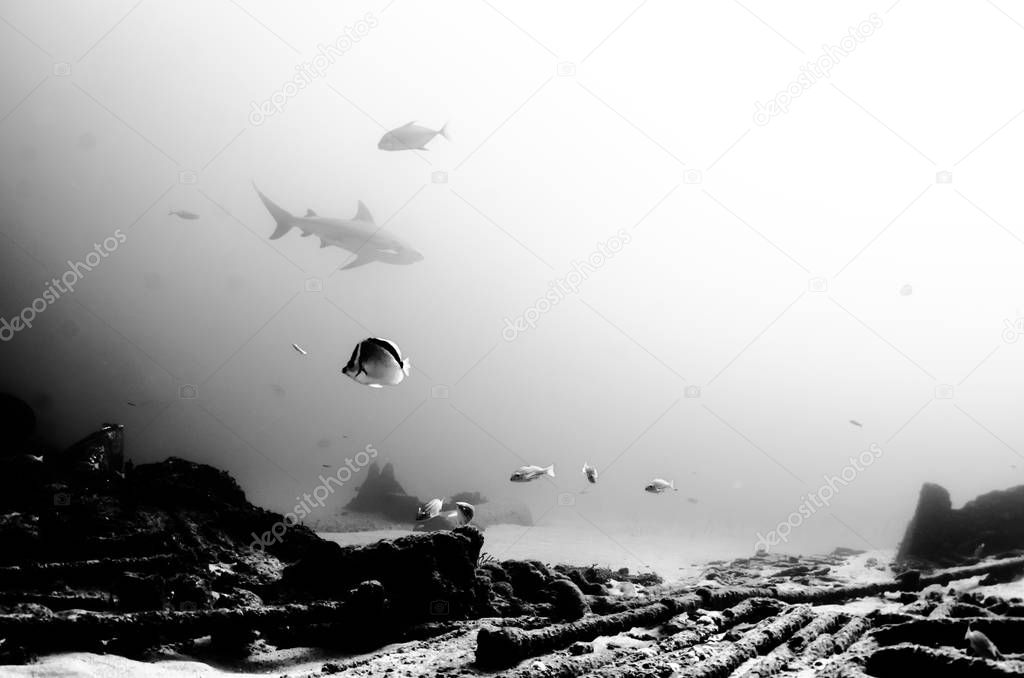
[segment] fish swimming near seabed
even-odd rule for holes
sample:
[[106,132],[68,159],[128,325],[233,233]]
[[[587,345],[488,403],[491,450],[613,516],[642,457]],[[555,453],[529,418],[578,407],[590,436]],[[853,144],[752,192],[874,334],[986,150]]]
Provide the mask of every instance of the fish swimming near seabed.
[[415,150],[430,150],[425,147],[434,137],[439,135],[446,139],[450,140],[447,131],[447,123],[439,130],[435,130],[416,124],[415,120],[404,125],[385,133],[378,143],[378,149],[388,151]]
[[307,216],[297,217],[280,207],[266,196],[253,184],[259,197],[276,222],[276,228],[270,236],[271,240],[279,239],[293,229],[298,229],[303,237],[316,236],[320,242],[320,247],[335,246],[354,254],[355,258],[342,266],[341,270],[352,269],[375,261],[395,265],[409,265],[423,260],[423,255],[393,234],[377,225],[365,204],[359,201],[356,214],[350,219],[327,218],[319,216],[311,210],[307,210]]
[[551,477],[555,477],[554,465],[550,465],[546,467],[542,467],[534,465],[522,466],[513,473],[510,478],[510,482],[529,482],[545,476]]
[[426,502],[419,507],[416,514],[416,521],[423,521],[432,518],[440,513],[443,503],[440,498],[435,498],[427,502]]
[[474,516],[476,510],[472,505],[465,502],[456,502],[456,510],[442,511],[435,515],[417,522],[414,528],[415,531],[448,531],[470,523]]
[[177,216],[182,219],[189,220],[196,220],[200,218],[198,214],[185,210],[173,210],[173,209],[168,212],[168,215],[173,215]]
[[475,516],[475,507],[467,502],[456,502],[456,508],[463,520],[463,524],[469,524]]
[[659,494],[664,492],[669,489],[676,491],[679,491],[675,486],[673,481],[670,482],[660,478],[654,478],[644,489],[645,491],[650,493]]
[[381,388],[387,385],[398,385],[409,375],[411,363],[408,357],[403,358],[397,345],[389,340],[371,337],[360,342],[354,349],[348,362],[341,372],[359,383],[374,388]]
[[598,475],[596,468],[588,463],[585,462],[582,468],[582,472],[588,481],[592,484],[596,484]]

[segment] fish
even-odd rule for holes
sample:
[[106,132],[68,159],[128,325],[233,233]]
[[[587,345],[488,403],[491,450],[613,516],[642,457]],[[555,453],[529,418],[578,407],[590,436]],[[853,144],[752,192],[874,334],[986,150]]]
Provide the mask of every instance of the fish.
[[441,498],[434,498],[420,506],[417,510],[415,521],[422,521],[427,520],[436,516],[440,513],[443,503]]
[[975,655],[983,658],[997,660],[1003,660],[1004,656],[990,639],[982,632],[972,630],[969,625],[965,637],[970,645]]
[[862,427],[864,426],[859,421],[851,419],[850,421],[849,419],[849,423],[855,426],[863,428]]
[[301,347],[295,343],[290,344],[293,348],[293,349],[300,353],[302,355],[308,355],[308,352]]
[[985,542],[979,544],[973,552],[972,556],[979,559],[982,557],[985,547]]
[[674,481],[670,482],[660,478],[654,478],[644,489],[645,491],[650,493],[659,494],[664,492],[669,489],[676,491],[679,491],[674,485]]
[[596,468],[588,463],[585,462],[582,468],[582,472],[591,484],[596,484],[598,475]]
[[329,218],[316,215],[301,217],[294,216],[268,198],[253,184],[258,196],[275,221],[277,227],[268,238],[275,241],[294,229],[298,229],[304,237],[315,236],[319,239],[321,249],[333,245],[356,256],[339,269],[347,270],[375,262],[397,265],[409,265],[423,260],[423,255],[393,234],[376,224],[366,205],[360,201],[355,215],[350,219]]
[[390,341],[378,338],[367,338],[356,345],[351,356],[342,373],[361,384],[376,388],[380,388],[386,385],[398,385],[409,375],[411,364],[409,358],[403,358],[397,345]]
[[686,501],[692,504],[697,504],[699,500],[693,497],[688,497]]
[[519,467],[510,477],[510,482],[529,482],[545,476],[555,477],[554,465],[550,465],[546,467],[542,467],[533,465]]
[[196,220],[200,218],[198,214],[185,210],[170,210],[168,215],[173,215],[177,216],[182,219],[189,220]]
[[413,150],[429,150],[424,146],[435,137],[439,135],[450,141],[447,131],[447,122],[441,129],[436,131],[416,124],[415,120],[404,125],[385,133],[378,143],[378,149],[388,151]]
[[456,502],[457,510],[464,522],[461,524],[469,524],[475,515],[475,508],[473,505],[466,502]]

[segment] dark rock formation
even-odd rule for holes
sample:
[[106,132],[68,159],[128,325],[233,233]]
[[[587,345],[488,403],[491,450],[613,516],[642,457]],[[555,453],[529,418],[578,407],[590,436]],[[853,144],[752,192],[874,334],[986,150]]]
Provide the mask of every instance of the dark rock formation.
[[388,613],[409,623],[443,619],[459,619],[474,615],[480,606],[475,571],[484,536],[473,526],[464,526],[448,532],[429,532],[357,547],[342,547],[332,542],[323,542],[311,549],[297,562],[287,567],[280,583],[280,590],[300,599],[345,599],[349,589],[363,581],[371,579],[379,581],[388,600]]
[[36,417],[32,407],[12,394],[0,394],[0,442],[0,457],[23,454],[30,451],[26,448],[35,432],[36,424]]
[[393,465],[389,462],[381,470],[375,461],[367,470],[366,479],[358,489],[355,497],[345,506],[346,510],[364,513],[370,513],[382,515],[393,521],[403,523],[412,523],[415,518],[417,508],[422,503],[416,496],[408,495],[396,479]]
[[941,565],[954,564],[979,555],[1024,549],[1024,485],[982,495],[967,503],[961,509],[953,509],[948,491],[938,485],[927,483],[922,487],[916,511],[908,526],[897,556],[898,563],[913,563],[917,561]]

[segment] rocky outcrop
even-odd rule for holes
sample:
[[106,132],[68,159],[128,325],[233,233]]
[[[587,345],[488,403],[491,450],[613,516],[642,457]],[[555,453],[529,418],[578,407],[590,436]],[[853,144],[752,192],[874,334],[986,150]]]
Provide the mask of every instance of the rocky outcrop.
[[928,483],[922,487],[915,513],[908,526],[897,556],[897,562],[910,564],[916,561],[941,565],[955,564],[967,559],[1024,548],[1024,485],[982,495],[967,503],[961,509],[953,509],[948,491],[939,485]]
[[475,615],[481,603],[476,585],[476,565],[483,542],[483,535],[473,526],[463,526],[452,531],[424,533],[357,547],[342,547],[335,543],[324,541],[308,551],[301,559],[285,569],[279,589],[294,598],[315,600],[330,599],[344,599],[351,588],[364,580],[373,579],[380,582],[387,601],[388,614],[411,623],[449,619],[462,619]]
[[35,413],[31,407],[19,398],[10,394],[0,393],[0,450],[0,457],[13,456],[30,452],[28,448],[36,429],[36,418]]
[[414,520],[417,508],[421,503],[417,497],[407,494],[396,478],[393,464],[388,463],[381,469],[375,461],[367,470],[366,478],[357,491],[356,495],[344,508],[349,511],[381,515],[393,521],[401,523],[410,523]]
[[[85,650],[136,654],[154,646],[212,634],[217,645],[239,650],[257,637],[281,647],[296,645],[366,649],[399,637],[414,623],[471,617],[482,608],[475,572],[483,537],[474,527],[412,536],[361,547],[342,547],[249,502],[234,478],[219,469],[173,457],[160,463],[124,468],[123,428],[109,424],[67,450],[30,463],[28,471],[10,466],[1,481],[21,492],[5,494],[0,518],[0,662],[28,660],[34,653]],[[376,474],[379,485],[395,488],[392,468]],[[20,457],[0,459],[14,464]]]

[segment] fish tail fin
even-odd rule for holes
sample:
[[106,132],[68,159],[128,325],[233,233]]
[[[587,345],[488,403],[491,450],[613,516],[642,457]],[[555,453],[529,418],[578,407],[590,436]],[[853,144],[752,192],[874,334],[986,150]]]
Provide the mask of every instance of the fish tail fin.
[[402,370],[405,376],[409,376],[410,371],[411,367],[411,362],[410,358],[406,357],[402,362]]
[[444,138],[449,141],[451,141],[451,138],[449,134],[448,129],[449,121],[446,121],[442,127],[439,131],[439,134]]
[[264,195],[253,182],[253,186],[264,205],[275,220],[276,224],[276,228],[270,236],[270,240],[275,240],[280,238],[286,234],[293,226],[292,222],[293,216]]
[[545,469],[544,470],[546,475],[550,476],[551,477],[555,477],[554,464],[550,465]]
[[581,472],[586,473],[588,464],[588,462],[585,462],[581,470]]
[[674,480],[672,481],[670,481],[669,485],[674,491],[678,491],[678,487],[677,489],[675,486]]

